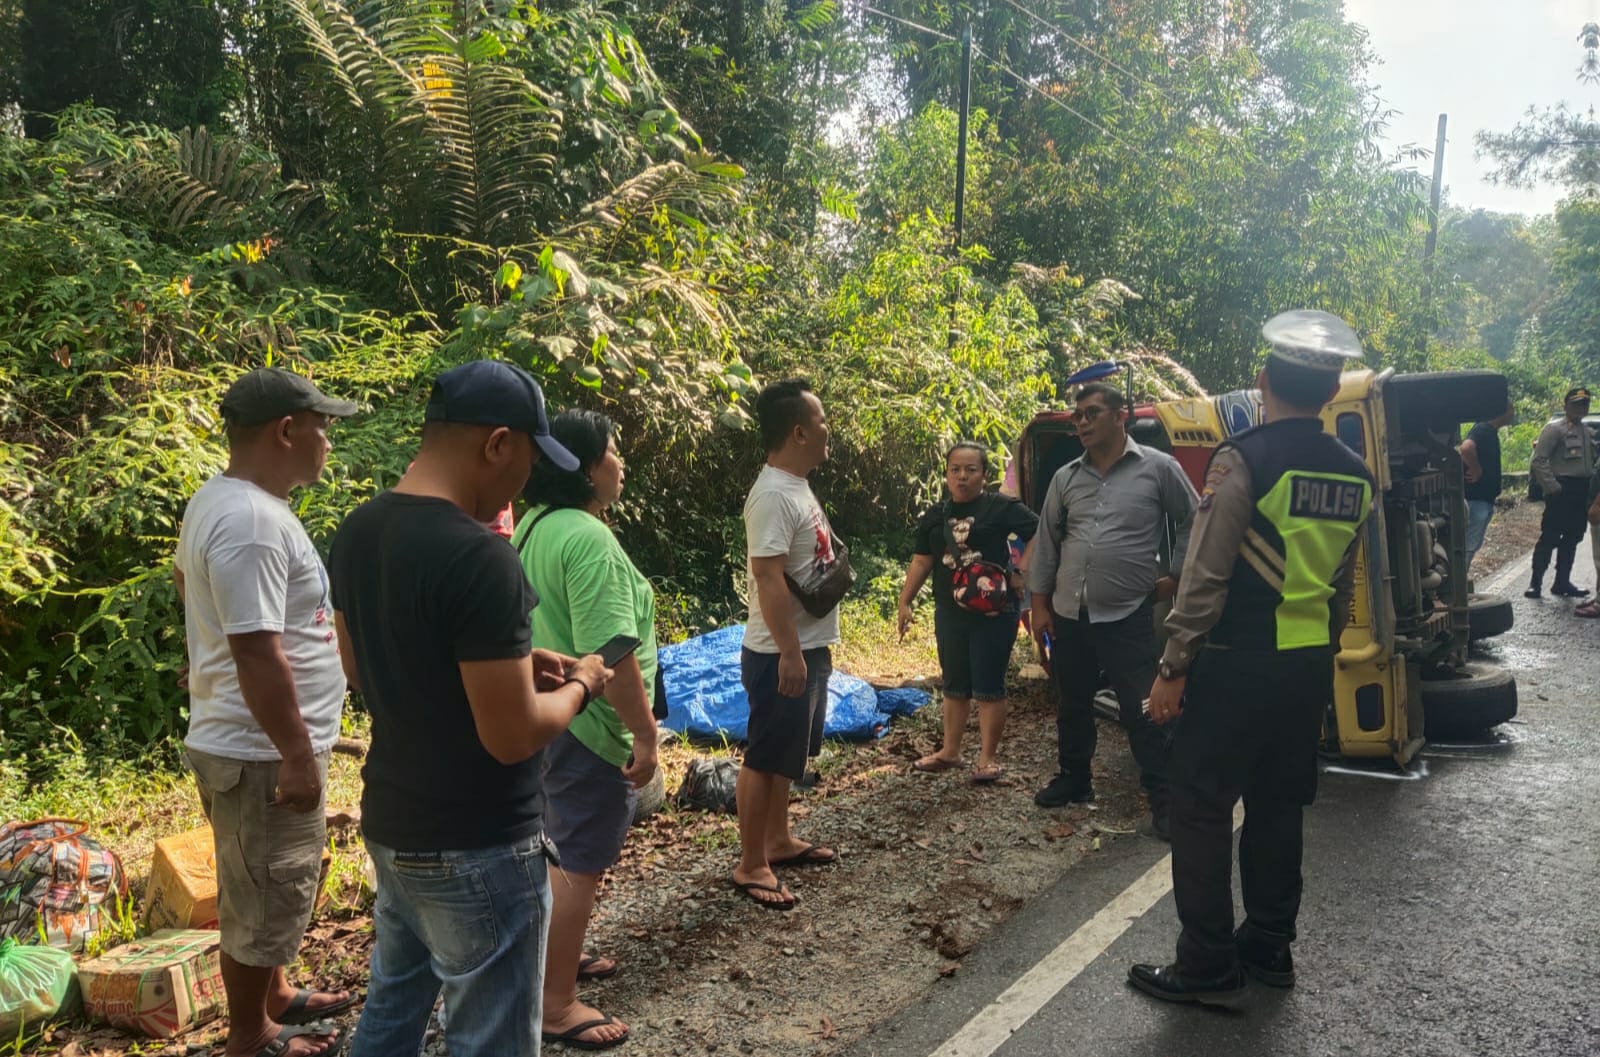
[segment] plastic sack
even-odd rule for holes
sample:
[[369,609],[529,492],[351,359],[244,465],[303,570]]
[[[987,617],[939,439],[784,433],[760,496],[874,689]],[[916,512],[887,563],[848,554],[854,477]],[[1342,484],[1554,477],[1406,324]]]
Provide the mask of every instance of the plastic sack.
[[675,804],[681,808],[732,814],[737,812],[736,795],[735,791],[740,765],[738,760],[730,757],[714,759],[698,757],[688,763],[683,781],[675,797]]
[[118,902],[128,898],[128,883],[118,856],[87,834],[87,826],[82,821],[48,818],[22,822],[11,822],[0,828],[0,935],[31,942],[42,931],[47,944],[75,952],[82,951],[88,939],[112,923]]
[[69,953],[55,947],[23,945],[8,937],[0,940],[0,1040],[17,1038],[26,1023],[47,1021],[56,1016],[66,1002],[74,981],[74,962]]

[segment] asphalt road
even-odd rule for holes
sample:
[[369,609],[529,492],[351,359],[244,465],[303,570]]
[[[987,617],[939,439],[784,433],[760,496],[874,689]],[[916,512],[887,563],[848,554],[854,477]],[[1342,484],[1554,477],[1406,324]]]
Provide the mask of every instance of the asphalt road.
[[[849,1057],[1120,1057],[1396,1055],[1423,1057],[1600,1057],[1600,622],[1573,618],[1569,600],[1520,598],[1528,573],[1525,560],[1481,588],[1515,597],[1516,627],[1482,652],[1516,670],[1521,714],[1484,745],[1430,745],[1408,776],[1389,768],[1324,770],[1317,802],[1307,813],[1306,891],[1295,954],[1299,984],[1289,993],[1254,985],[1239,1012],[1166,1005],[1132,990],[1124,981],[1130,962],[1170,961],[1178,927],[1170,892],[1153,901],[1128,898],[1164,879],[1165,846],[1147,838],[1125,837],[1071,873],[992,934],[953,977],[849,1051]],[[1585,544],[1577,582],[1593,588]]]

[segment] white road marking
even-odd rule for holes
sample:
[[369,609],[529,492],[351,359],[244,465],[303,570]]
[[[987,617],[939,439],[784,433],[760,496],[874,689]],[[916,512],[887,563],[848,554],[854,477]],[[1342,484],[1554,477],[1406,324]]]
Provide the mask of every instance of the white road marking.
[[[930,1057],[989,1057],[1113,944],[1134,923],[1172,890],[1170,852],[1119,894],[968,1021],[956,1033],[931,1053]],[[1235,806],[1234,829],[1236,833],[1243,821],[1243,803]]]

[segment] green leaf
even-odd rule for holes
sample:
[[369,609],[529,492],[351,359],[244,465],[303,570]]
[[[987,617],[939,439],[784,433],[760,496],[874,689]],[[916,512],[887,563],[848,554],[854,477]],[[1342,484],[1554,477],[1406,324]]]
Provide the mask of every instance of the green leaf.
[[515,290],[522,279],[523,270],[517,262],[508,260],[501,265],[496,274],[495,283],[498,288]]

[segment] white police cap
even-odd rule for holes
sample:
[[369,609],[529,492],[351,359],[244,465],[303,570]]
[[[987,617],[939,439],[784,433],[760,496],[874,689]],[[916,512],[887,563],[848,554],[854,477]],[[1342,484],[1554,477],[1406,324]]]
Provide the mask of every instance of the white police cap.
[[1338,371],[1363,357],[1362,345],[1355,331],[1339,317],[1319,310],[1293,310],[1278,314],[1264,324],[1260,333],[1271,347],[1271,355],[1288,363],[1316,370]]

